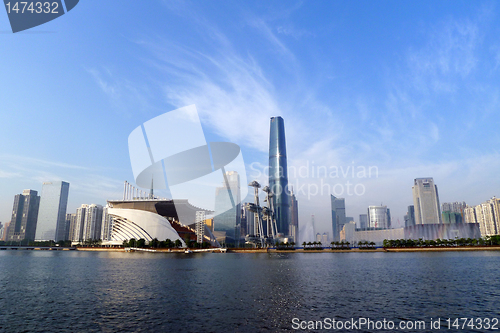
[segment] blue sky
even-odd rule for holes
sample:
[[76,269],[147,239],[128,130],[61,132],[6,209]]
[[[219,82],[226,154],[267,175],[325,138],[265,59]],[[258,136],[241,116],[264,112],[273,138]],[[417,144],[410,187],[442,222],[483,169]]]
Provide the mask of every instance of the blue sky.
[[315,186],[351,183],[363,185],[364,195],[338,195],[346,198],[346,215],[358,218],[368,206],[383,203],[391,209],[394,221],[402,222],[407,206],[412,204],[411,186],[415,177],[433,177],[438,186],[441,202],[458,201],[477,204],[500,192],[499,114],[500,100],[500,10],[496,2],[434,1],[413,2],[393,1],[240,1],[108,1],[82,0],[71,12],[51,22],[24,32],[11,34],[6,12],[0,10],[0,222],[9,221],[14,195],[27,188],[41,190],[42,181],[59,179],[71,182],[68,211],[72,212],[82,203],[105,203],[106,199],[120,198],[124,179],[133,182],[127,143],[129,132],[146,121],[168,111],[195,103],[208,141],[231,141],[241,146],[249,178],[259,178],[257,173],[267,165],[269,118],[280,114],[285,120],[289,165],[297,169],[305,165],[343,168],[376,166],[378,173],[369,177],[297,177],[289,181],[305,190],[298,192],[300,222],[303,226],[314,213],[319,231],[331,231],[329,193],[312,195]]

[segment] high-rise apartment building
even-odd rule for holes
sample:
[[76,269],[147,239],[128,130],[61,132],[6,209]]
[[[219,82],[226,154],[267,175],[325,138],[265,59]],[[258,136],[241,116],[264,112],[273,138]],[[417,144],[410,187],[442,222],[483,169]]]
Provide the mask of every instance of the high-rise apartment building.
[[412,188],[415,213],[415,220],[416,224],[438,224],[442,223],[438,191],[437,187],[434,183],[433,178],[429,177],[430,178],[418,178],[414,180],[414,185]]
[[480,232],[482,237],[496,235],[500,234],[500,198],[493,197],[493,198],[479,205],[473,206],[469,206],[467,205],[463,212],[465,223],[479,223]]
[[101,229],[101,239],[104,241],[111,241],[111,235],[113,219],[112,219],[111,215],[108,214],[108,206],[107,206],[103,208],[102,218]]
[[72,240],[74,234],[74,230],[76,221],[76,214],[67,213],[66,216],[66,224],[67,228],[66,233],[66,240]]
[[464,209],[464,213],[465,223],[478,223],[477,217],[476,215],[475,208],[476,207],[467,205],[468,206]]
[[27,189],[23,191],[23,193],[15,196],[11,221],[6,241],[21,241],[25,239],[34,240],[37,226],[37,220],[40,201],[37,191]]
[[273,203],[276,215],[277,231],[285,237],[290,235],[289,230],[290,221],[289,214],[289,209],[288,176],[286,147],[284,121],[283,118],[278,116],[279,117],[272,117],[270,123],[269,159],[269,187],[275,195],[273,197]]
[[467,206],[465,202],[455,202],[451,203],[443,203],[441,206],[441,211],[444,212],[448,211],[449,212],[461,213]]
[[474,207],[468,206],[465,210],[465,219],[466,223],[479,223],[480,231],[482,237],[496,235],[500,234],[500,199],[495,197],[487,201]]
[[240,230],[241,216],[240,181],[239,174],[235,171],[229,171],[225,173],[225,179],[222,187],[216,187],[215,204],[214,229],[216,231],[225,231],[227,236],[239,239],[240,235],[239,228]]
[[92,240],[97,240],[101,239],[101,229],[103,210],[103,206],[94,204],[92,204],[87,206],[85,217],[84,229],[83,236],[83,241]]
[[441,205],[442,219],[443,224],[452,224],[463,223],[464,219],[464,213],[467,206],[465,202],[455,202],[451,203],[444,203]]
[[73,229],[73,233],[71,239],[71,240],[75,242],[79,242],[83,241],[84,229],[85,225],[86,213],[88,206],[87,204],[82,204],[81,207],[77,208],[76,215],[76,217]]
[[340,232],[346,223],[345,204],[345,198],[338,198],[332,195],[331,194],[331,199],[332,221],[332,232],[333,230],[332,237],[333,241],[340,241]]
[[66,214],[69,189],[69,183],[62,181],[52,181],[50,182],[44,182],[42,188],[38,218],[35,239],[39,241],[46,240],[53,240],[58,241],[65,240],[66,226]]

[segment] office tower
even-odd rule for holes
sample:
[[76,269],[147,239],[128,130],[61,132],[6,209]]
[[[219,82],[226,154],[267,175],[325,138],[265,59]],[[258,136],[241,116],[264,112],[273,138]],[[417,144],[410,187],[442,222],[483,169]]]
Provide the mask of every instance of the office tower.
[[62,181],[52,181],[50,182],[44,182],[42,188],[35,239],[36,240],[40,241],[53,240],[58,241],[65,240],[66,213],[69,190],[69,183]]
[[103,208],[102,218],[101,231],[101,239],[104,241],[111,241],[111,235],[113,219],[112,219],[111,215],[108,214],[108,204],[107,206]]
[[88,207],[88,205],[86,204],[82,204],[81,207],[77,208],[76,215],[76,217],[74,225],[74,232],[72,237],[72,241],[79,242],[83,241],[84,230],[86,215],[86,211]]
[[269,158],[269,186],[274,194],[273,203],[276,215],[277,231],[285,237],[289,235],[289,226],[290,222],[289,215],[289,208],[288,179],[286,148],[284,121],[282,117],[272,117],[270,124]]
[[37,220],[40,201],[37,191],[27,189],[23,191],[23,193],[15,196],[11,221],[6,241],[21,241],[25,239],[34,240],[37,224]]
[[343,241],[347,241],[351,244],[354,244],[354,236],[356,228],[356,222],[352,221],[345,224],[340,232],[340,240]]
[[316,242],[321,242],[322,240],[322,235],[319,233],[317,233],[315,239]]
[[390,229],[391,227],[391,217],[390,210],[391,209],[387,208],[387,228]]
[[323,245],[327,245],[328,243],[329,238],[327,233],[323,233],[322,238],[321,236],[321,241]]
[[210,218],[205,220],[205,223],[208,229],[213,233],[214,231],[214,219],[212,218]]
[[246,221],[247,229],[246,235],[254,235],[255,226],[255,222],[254,213],[249,210],[245,207],[247,205],[243,205],[243,209]]
[[407,219],[405,217],[405,227],[407,227],[415,225],[415,210],[413,205],[409,205],[411,206],[408,206]]
[[236,239],[239,239],[239,234],[237,235],[236,227],[240,225],[241,217],[240,188],[240,178],[238,173],[234,171],[229,171],[225,173],[225,179],[222,187],[216,187],[215,204],[214,229],[216,231],[225,231],[227,235]]
[[246,237],[244,236],[248,235],[248,226],[247,221],[246,210],[243,208],[241,208],[240,226],[241,226],[240,231],[241,232],[240,235],[242,237]]
[[92,240],[97,240],[101,239],[101,226],[102,222],[103,206],[94,204],[90,204],[86,209],[83,234],[83,241]]
[[368,209],[368,226],[369,228],[380,229],[387,229],[389,228],[389,224],[388,219],[390,216],[388,212],[387,206],[369,206]]
[[438,192],[437,187],[434,183],[433,178],[429,177],[430,178],[418,178],[414,180],[414,185],[412,188],[415,213],[415,221],[417,225],[422,224],[438,224],[442,223]]
[[359,226],[361,230],[366,230],[368,226],[368,215],[366,214],[360,214],[359,217],[360,224]]
[[340,241],[340,232],[346,222],[345,207],[345,198],[337,198],[331,194],[331,199],[332,221],[332,230],[333,232],[332,237],[333,241]]
[[9,222],[8,222],[4,225],[3,230],[4,228],[3,233],[3,234],[1,238],[0,239],[0,240],[5,241],[6,241],[8,235],[9,229],[11,223]]
[[298,202],[295,195],[292,190],[292,192],[290,196],[290,230],[290,236],[293,238],[294,242],[299,243],[299,232],[298,211]]
[[66,223],[67,227],[66,234],[66,240],[72,240],[73,234],[74,236],[74,231],[76,220],[76,214],[67,213],[66,216]]
[[0,240],[3,240],[4,231],[5,231],[4,227],[0,221]]

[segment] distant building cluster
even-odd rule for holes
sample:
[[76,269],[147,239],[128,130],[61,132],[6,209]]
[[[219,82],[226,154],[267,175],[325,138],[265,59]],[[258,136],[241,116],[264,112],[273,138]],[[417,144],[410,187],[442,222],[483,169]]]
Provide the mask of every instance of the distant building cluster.
[[1,228],[0,240],[18,242],[26,240],[31,241],[53,241],[57,242],[64,241],[84,242],[90,240],[110,239],[112,219],[107,212],[107,208],[100,205],[93,204],[89,205],[85,204],[80,207],[72,214],[66,214],[69,192],[69,183],[62,181],[51,181],[42,183],[42,191],[40,197],[37,191],[28,189],[15,196],[12,213],[11,221]]
[[464,202],[444,203],[440,205],[438,189],[431,177],[414,179],[414,184],[412,188],[413,198],[413,205],[408,206],[407,213],[404,218],[404,228],[392,228],[390,209],[385,206],[369,206],[367,214],[360,214],[359,219],[359,226],[345,218],[345,199],[331,196],[333,241],[346,240],[352,244],[361,241],[372,241],[381,246],[384,239],[417,239],[421,238],[425,240],[465,238],[478,238],[482,236],[497,235],[500,231],[500,199],[494,198],[480,205],[471,208]]

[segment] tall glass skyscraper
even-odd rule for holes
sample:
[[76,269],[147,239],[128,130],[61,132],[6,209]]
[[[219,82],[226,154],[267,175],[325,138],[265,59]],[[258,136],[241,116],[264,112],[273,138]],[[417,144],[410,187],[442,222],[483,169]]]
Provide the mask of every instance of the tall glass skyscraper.
[[292,190],[290,197],[290,235],[293,239],[295,243],[299,244],[299,236],[298,215],[298,202],[295,195]]
[[9,241],[21,241],[25,239],[34,240],[35,236],[35,231],[37,227],[37,219],[39,210],[40,198],[38,195],[37,191],[31,190],[24,190],[23,193],[15,196],[12,216],[6,240]]
[[333,241],[340,241],[340,232],[346,222],[345,205],[345,198],[338,198],[332,195],[331,194],[331,199],[332,221]]
[[238,173],[235,171],[228,171],[225,175],[227,182],[225,180],[222,187],[216,187],[215,205],[214,228],[215,231],[225,231],[227,236],[232,237],[236,240],[240,237],[238,231],[241,220],[240,178]]
[[65,240],[66,228],[66,214],[69,189],[69,183],[62,181],[43,182],[36,232],[35,240],[54,240],[56,241]]
[[287,166],[286,147],[284,123],[283,117],[271,117],[270,128],[269,163],[269,186],[275,195],[273,198],[273,202],[276,214],[276,219],[278,232],[285,236],[289,236],[289,226],[290,222],[289,215],[289,200],[288,185]]

